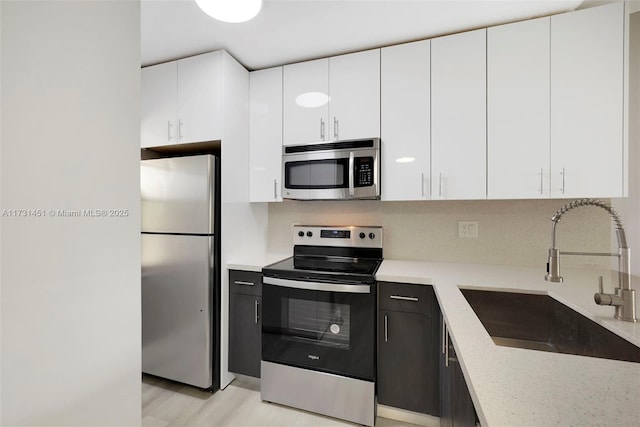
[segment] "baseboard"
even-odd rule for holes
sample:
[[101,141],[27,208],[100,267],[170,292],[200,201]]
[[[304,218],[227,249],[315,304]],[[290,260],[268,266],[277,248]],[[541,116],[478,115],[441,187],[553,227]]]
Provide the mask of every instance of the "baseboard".
[[396,408],[378,404],[377,407],[377,416],[403,422],[429,427],[440,427],[440,418],[429,415]]

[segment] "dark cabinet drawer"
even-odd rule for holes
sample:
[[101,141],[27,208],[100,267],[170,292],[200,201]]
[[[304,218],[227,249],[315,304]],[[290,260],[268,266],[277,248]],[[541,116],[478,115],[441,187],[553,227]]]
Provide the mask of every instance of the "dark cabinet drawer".
[[229,270],[229,287],[231,293],[238,293],[247,295],[262,296],[262,274],[259,272],[254,272],[235,270]]
[[432,313],[432,305],[435,298],[434,292],[432,286],[426,285],[422,285],[386,282],[379,282],[379,309],[404,312],[419,313],[429,315]]

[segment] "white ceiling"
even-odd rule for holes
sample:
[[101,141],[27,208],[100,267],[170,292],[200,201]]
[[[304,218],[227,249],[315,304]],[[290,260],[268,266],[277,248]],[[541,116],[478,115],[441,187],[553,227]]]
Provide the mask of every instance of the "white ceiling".
[[252,70],[421,39],[572,10],[581,4],[583,0],[540,0],[536,1],[514,0],[489,1],[481,0],[264,0],[262,11],[251,21],[239,24],[230,24],[217,21],[204,14],[193,0],[142,0],[142,40],[141,53],[144,66],[224,48],[248,69]]

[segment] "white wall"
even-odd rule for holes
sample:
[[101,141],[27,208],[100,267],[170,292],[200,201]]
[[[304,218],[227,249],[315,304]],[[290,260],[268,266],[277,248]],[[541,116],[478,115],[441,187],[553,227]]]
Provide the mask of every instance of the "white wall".
[[[138,1],[1,1],[1,155],[0,159],[2,226],[1,253],[1,425],[139,425],[141,420],[140,343],[140,309],[139,166],[140,6]],[[59,209],[128,209],[127,217],[62,217],[48,212]],[[44,216],[8,216],[11,209],[43,209]]]

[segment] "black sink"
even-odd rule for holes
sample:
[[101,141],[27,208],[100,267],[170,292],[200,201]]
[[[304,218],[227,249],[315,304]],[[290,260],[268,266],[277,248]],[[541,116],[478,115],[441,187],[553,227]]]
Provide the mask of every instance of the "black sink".
[[610,359],[633,362],[640,362],[640,348],[547,295],[529,294],[495,291],[460,289],[489,334],[497,345]]

